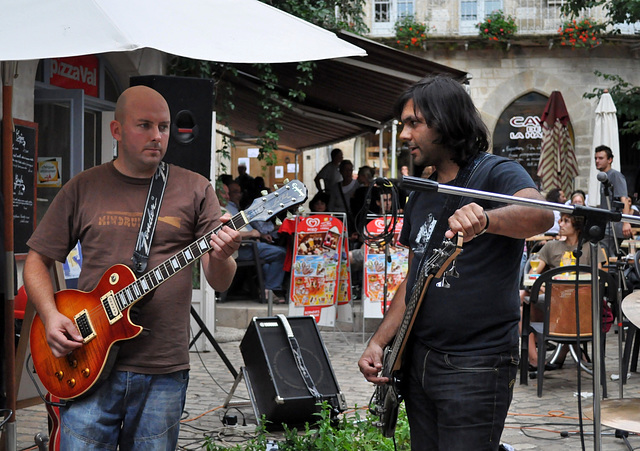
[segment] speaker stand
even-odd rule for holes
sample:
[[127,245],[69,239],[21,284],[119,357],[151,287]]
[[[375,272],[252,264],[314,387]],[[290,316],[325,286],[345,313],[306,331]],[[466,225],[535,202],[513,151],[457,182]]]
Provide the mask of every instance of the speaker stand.
[[[254,406],[253,394],[250,383],[248,375],[245,367],[241,367],[238,375],[235,379],[234,383],[225,400],[223,404],[223,408],[245,406]],[[237,388],[242,379],[244,379],[246,384],[250,400],[232,402],[231,400],[234,395]]]
[[190,307],[191,315],[197,323],[200,328],[200,330],[194,337],[189,345],[189,350],[193,346],[201,334],[205,333],[204,334],[215,349],[233,376],[234,378],[238,378],[238,373],[226,356],[221,348],[205,324],[196,311],[193,306]]

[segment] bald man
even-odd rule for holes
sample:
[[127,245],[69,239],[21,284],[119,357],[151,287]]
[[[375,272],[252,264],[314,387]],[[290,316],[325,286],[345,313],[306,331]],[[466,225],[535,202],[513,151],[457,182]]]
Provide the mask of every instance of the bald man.
[[[56,260],[62,262],[77,242],[81,243],[83,262],[78,288],[89,293],[96,287],[104,272],[116,263],[130,266],[151,181],[167,150],[171,118],[167,102],[158,92],[146,86],[135,86],[124,91],[118,99],[114,119],[110,125],[111,133],[118,143],[118,155],[115,160],[84,171],[63,186],[27,244],[30,248],[24,270],[25,287],[45,327],[47,343],[54,357],[64,357],[85,346],[73,320],[59,312],[48,270]],[[191,294],[191,271],[189,267],[168,279],[134,305],[134,322],[144,327],[145,333],[121,342],[117,354],[113,348],[109,357],[116,356],[112,367],[104,370],[105,379],[92,387],[89,394],[61,408],[61,450],[134,449],[176,449],[180,417],[184,406],[189,374],[188,348]],[[157,213],[157,225],[149,253],[148,269],[154,268],[229,219],[228,215],[223,216],[212,185],[202,175],[168,164],[169,170],[163,200]],[[236,267],[232,254],[239,248],[240,240],[238,232],[224,225],[217,235],[213,234],[201,259],[205,276],[214,290],[225,291],[231,283]]]

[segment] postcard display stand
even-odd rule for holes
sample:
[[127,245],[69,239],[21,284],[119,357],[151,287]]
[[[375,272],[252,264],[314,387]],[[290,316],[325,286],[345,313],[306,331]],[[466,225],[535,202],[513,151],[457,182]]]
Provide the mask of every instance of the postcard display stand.
[[348,257],[348,242],[346,238],[345,215],[337,213],[296,216],[290,291],[289,316],[313,316],[319,326],[335,327],[336,321],[353,323],[351,298],[351,281]]
[[[409,248],[399,245],[398,240],[403,223],[403,217],[398,217],[392,240],[388,247],[389,259],[386,259],[387,248],[373,248],[367,245],[365,249],[363,271],[363,329],[365,318],[383,318],[384,314],[388,309],[393,296],[404,279],[408,271],[408,260]],[[382,233],[386,225],[390,222],[390,218],[378,217],[371,220],[367,225],[368,232],[373,235]],[[386,303],[382,303],[386,293]]]

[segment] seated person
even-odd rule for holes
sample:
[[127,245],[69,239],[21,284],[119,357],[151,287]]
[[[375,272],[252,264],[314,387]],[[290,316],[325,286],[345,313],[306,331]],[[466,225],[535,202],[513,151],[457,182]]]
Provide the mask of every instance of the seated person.
[[[575,217],[567,213],[561,213],[559,224],[559,235],[561,239],[547,242],[540,250],[538,254],[539,260],[538,265],[533,273],[537,274],[541,274],[547,269],[552,269],[560,266],[564,256],[567,252],[571,253],[572,259],[568,264],[575,264],[575,258],[572,253],[576,248],[578,243],[579,235],[584,225],[584,220],[580,217]],[[528,354],[530,371],[535,371],[537,364],[537,354],[535,337],[532,332],[529,337],[529,345]],[[581,265],[590,265],[590,247],[589,242],[585,242],[582,247],[582,254],[579,261]],[[546,370],[553,369],[561,367],[568,350],[568,346],[566,346],[558,357],[558,366],[547,365]],[[542,312],[537,308],[531,308],[531,322],[542,321]],[[525,298],[529,292],[524,290],[520,292],[521,302],[528,302]],[[604,255],[598,251],[599,268],[604,260]]]
[[311,212],[316,213],[323,213],[328,211],[329,198],[330,198],[329,194],[324,191],[320,191],[309,201],[309,208]]
[[[561,189],[557,188],[552,188],[547,194],[545,198],[549,202],[563,204],[567,201],[565,194]],[[560,216],[560,212],[555,210],[554,211],[555,223],[549,230],[545,232],[545,235],[555,236],[559,233],[558,227]]]
[[[259,256],[263,263],[262,267],[265,280],[265,296],[268,296],[268,291],[282,290],[285,273],[283,268],[286,254],[286,248],[271,244],[273,238],[268,234],[262,234],[248,224],[244,229],[240,230],[240,235],[243,240],[250,239],[260,240],[257,243]],[[226,204],[222,203],[223,209],[227,211],[234,217],[239,211],[236,202],[239,202],[242,197],[242,190],[239,184],[235,181],[223,186],[219,196]],[[245,246],[241,246],[238,250],[238,255],[237,260],[241,261],[254,259],[252,250]],[[274,301],[278,303],[286,303],[284,299],[274,294]]]
[[571,195],[570,199],[566,202],[571,205],[582,206],[586,206],[586,199],[587,197],[585,192],[581,190],[575,190]]

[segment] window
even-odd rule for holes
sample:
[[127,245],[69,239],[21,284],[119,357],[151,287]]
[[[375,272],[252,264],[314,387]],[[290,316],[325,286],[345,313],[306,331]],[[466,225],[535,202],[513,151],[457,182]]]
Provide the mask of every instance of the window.
[[398,19],[414,15],[414,0],[398,0],[397,5],[397,10],[398,14],[397,15]]
[[374,7],[375,17],[374,21],[377,23],[384,22],[390,22],[391,0],[374,0]]
[[407,16],[411,16],[415,14],[415,0],[373,0],[373,21],[371,31],[371,36],[394,36],[394,27],[397,20]]
[[476,34],[478,31],[475,24],[484,20],[485,16],[495,11],[503,8],[503,4],[502,0],[460,0],[460,34],[467,35]]

